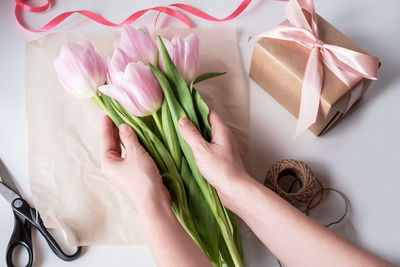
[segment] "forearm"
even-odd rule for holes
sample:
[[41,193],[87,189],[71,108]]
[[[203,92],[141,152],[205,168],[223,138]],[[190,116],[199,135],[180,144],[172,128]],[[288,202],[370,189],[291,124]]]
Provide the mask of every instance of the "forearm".
[[192,266],[211,266],[209,261],[200,249],[186,232],[177,219],[171,208],[171,205],[168,201],[160,200],[160,196],[156,196],[147,203],[138,207],[138,212],[141,223],[144,230],[147,242],[158,266],[183,266],[181,267]]
[[238,179],[240,182],[232,186],[228,194],[229,204],[229,208],[245,221],[253,231],[268,248],[287,266],[390,266],[390,264],[361,249],[353,244],[345,240],[324,227],[316,223],[267,188],[250,178],[251,179]]

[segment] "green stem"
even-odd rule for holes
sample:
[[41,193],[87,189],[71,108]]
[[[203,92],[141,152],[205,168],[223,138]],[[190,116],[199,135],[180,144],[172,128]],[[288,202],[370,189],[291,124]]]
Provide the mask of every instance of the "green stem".
[[97,93],[90,99],[99,107],[99,108],[106,112],[107,112],[107,109],[104,103],[100,97],[99,97]]
[[118,121],[114,116],[107,108],[105,104],[99,95],[96,93],[91,99],[94,103],[108,115],[115,124],[117,124],[117,120]]
[[222,235],[225,241],[232,258],[233,261],[236,267],[242,267],[243,265],[239,252],[234,241],[233,235],[233,231],[230,219],[227,215],[226,211],[224,211],[224,208],[219,200],[218,194],[217,193],[214,188],[210,186],[211,191],[212,195],[213,196],[217,207],[216,214],[218,214],[216,217],[217,222],[220,227]]
[[159,131],[164,142],[164,144],[167,144],[167,141],[163,130],[162,125],[157,112],[154,112],[152,115],[153,118],[156,124]]

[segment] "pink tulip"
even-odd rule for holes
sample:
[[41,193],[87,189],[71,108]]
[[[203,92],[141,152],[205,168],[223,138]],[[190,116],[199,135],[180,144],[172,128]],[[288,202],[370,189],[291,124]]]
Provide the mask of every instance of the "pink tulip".
[[122,50],[129,57],[130,61],[136,62],[140,61],[146,64],[150,63],[154,64],[157,48],[153,40],[150,36],[146,28],[135,29],[127,25],[122,27],[120,40],[116,43],[116,47]]
[[139,117],[151,115],[158,111],[162,103],[162,91],[157,81],[148,66],[141,62],[131,62],[125,65],[127,66],[123,70],[127,58],[126,54],[117,48],[112,57],[108,63],[109,69],[109,83],[99,88],[101,92],[115,99],[131,113]]
[[192,33],[184,39],[176,36],[170,41],[163,39],[165,45],[172,59],[178,70],[188,84],[198,75],[200,65],[199,62],[199,38],[197,34]]
[[107,70],[102,58],[94,49],[92,45],[89,41],[85,41],[80,44],[65,43],[61,49],[59,57],[54,60],[54,66],[60,82],[68,92],[77,97],[88,99],[94,96],[97,92],[99,86],[104,85],[106,78]]

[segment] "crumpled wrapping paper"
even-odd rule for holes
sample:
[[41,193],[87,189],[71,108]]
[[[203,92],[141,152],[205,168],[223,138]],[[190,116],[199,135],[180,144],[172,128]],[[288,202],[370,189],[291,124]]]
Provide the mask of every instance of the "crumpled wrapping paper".
[[[69,245],[132,245],[146,243],[134,205],[116,189],[112,187],[101,173],[99,160],[101,120],[104,114],[96,105],[89,100],[78,99],[67,93],[58,81],[53,65],[54,58],[58,56],[61,46],[66,42],[76,42],[87,39],[93,43],[95,48],[104,58],[112,53],[114,40],[119,36],[115,35],[52,33],[26,45],[26,105],[28,124],[29,154],[29,173],[33,203],[40,213],[47,228],[57,228],[62,230]],[[209,105],[219,113],[237,138],[243,159],[247,161],[249,127],[248,122],[248,86],[242,68],[238,51],[235,29],[230,27],[192,29],[200,36],[200,50],[201,72],[214,71],[227,71],[226,75],[200,83],[196,87]],[[164,36],[169,37],[175,34],[186,36],[191,30],[183,29],[162,30]]]

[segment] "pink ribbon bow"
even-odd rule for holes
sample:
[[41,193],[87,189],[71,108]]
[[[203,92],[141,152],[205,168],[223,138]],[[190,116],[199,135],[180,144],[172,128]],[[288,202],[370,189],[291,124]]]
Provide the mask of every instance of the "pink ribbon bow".
[[[288,20],[285,22],[269,30],[254,35],[254,36],[285,40],[295,42],[310,49],[310,52],[305,71],[303,80],[299,116],[295,137],[296,138],[312,125],[316,122],[323,81],[323,73],[322,62],[347,86],[351,88],[357,84],[363,78],[374,80],[378,78],[379,59],[375,57],[350,50],[336,45],[326,44],[319,39],[317,23],[317,17],[314,8],[313,0],[290,0],[286,6],[285,11]],[[304,9],[311,14],[311,23],[309,24],[301,9]]]

